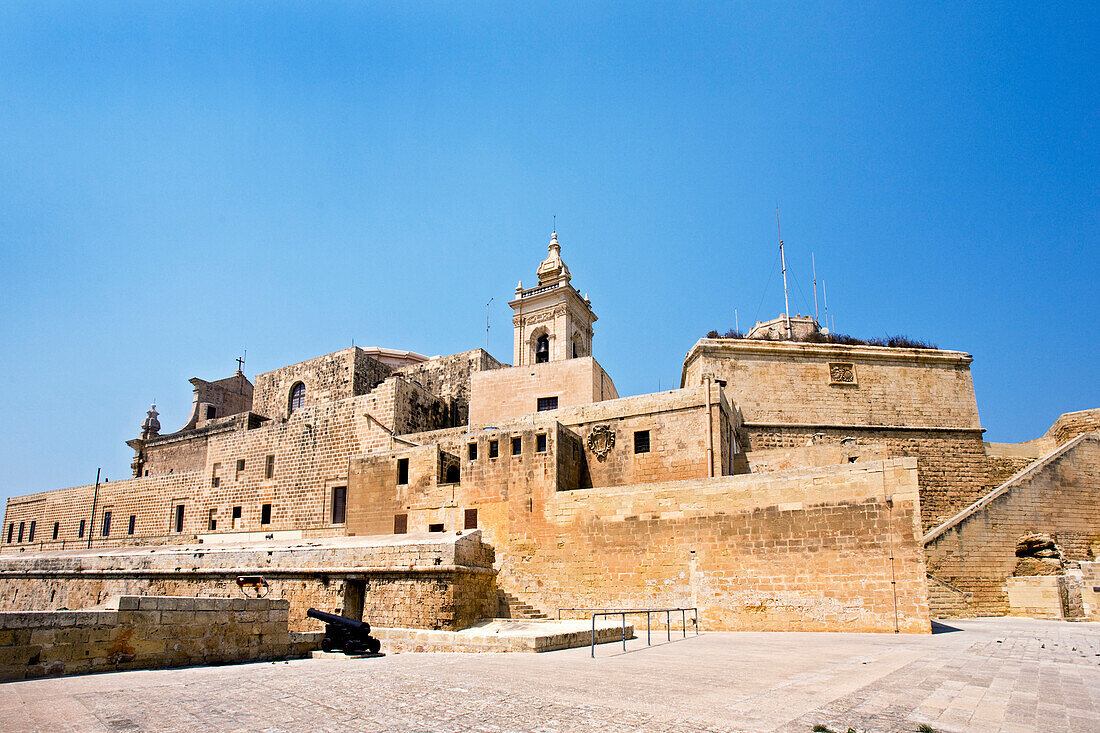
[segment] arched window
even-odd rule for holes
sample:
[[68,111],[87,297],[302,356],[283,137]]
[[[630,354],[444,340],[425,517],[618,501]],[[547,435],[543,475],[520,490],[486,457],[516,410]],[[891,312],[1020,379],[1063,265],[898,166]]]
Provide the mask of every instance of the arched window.
[[289,409],[291,413],[305,406],[305,388],[303,383],[299,382],[294,385],[290,393]]
[[535,353],[535,363],[547,363],[549,360],[549,337],[545,334],[537,338]]
[[451,464],[446,471],[445,483],[451,484],[452,483],[459,483],[460,479],[460,470],[458,466]]

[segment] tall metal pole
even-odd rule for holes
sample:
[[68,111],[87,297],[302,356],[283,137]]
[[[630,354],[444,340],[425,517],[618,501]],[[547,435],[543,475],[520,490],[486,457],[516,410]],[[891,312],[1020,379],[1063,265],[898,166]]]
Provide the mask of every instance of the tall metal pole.
[[777,204],[777,230],[779,233],[779,242],[784,288],[785,313],[787,336],[789,340],[793,340],[793,331],[789,311],[789,301],[784,249],[784,244],[781,235],[781,230],[779,224],[779,209]]
[[824,280],[822,282],[822,291],[824,303],[824,315],[826,327],[832,331],[833,329],[829,324],[829,320],[827,302],[827,295],[826,284]]
[[815,321],[818,321],[818,308],[817,291],[816,268],[816,264],[814,254],[815,253],[811,252],[813,275],[814,305],[815,305],[814,316]]
[[94,531],[94,522],[99,489],[101,468],[97,468],[97,475],[93,498],[93,502],[92,507],[88,530],[88,543],[87,547],[90,549],[92,545],[92,539]]
[[490,326],[490,316],[489,305],[493,302],[494,298],[492,296],[486,305],[486,332],[485,351],[488,352],[488,341]]

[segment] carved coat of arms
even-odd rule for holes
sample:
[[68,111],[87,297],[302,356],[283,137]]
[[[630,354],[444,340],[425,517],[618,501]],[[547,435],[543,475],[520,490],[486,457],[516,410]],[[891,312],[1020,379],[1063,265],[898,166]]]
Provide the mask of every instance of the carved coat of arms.
[[596,456],[599,461],[604,462],[615,444],[615,434],[607,424],[601,424],[594,427],[587,439],[587,446]]

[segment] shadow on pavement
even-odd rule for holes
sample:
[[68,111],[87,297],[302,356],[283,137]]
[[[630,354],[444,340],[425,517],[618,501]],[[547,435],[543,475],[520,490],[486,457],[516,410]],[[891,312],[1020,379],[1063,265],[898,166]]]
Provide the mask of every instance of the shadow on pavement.
[[933,634],[939,634],[963,631],[961,629],[932,620],[931,623],[931,630]]

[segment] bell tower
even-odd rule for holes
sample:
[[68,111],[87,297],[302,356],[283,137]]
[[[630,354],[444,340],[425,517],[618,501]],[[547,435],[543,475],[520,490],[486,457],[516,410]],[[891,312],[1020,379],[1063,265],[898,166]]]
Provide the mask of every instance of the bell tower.
[[570,283],[571,274],[561,257],[556,231],[551,234],[548,257],[537,268],[538,283],[535,287],[524,289],[521,281],[517,286],[514,300],[509,303],[514,312],[514,346],[513,365],[520,366],[592,356],[593,323],[597,320],[587,297],[583,297]]

